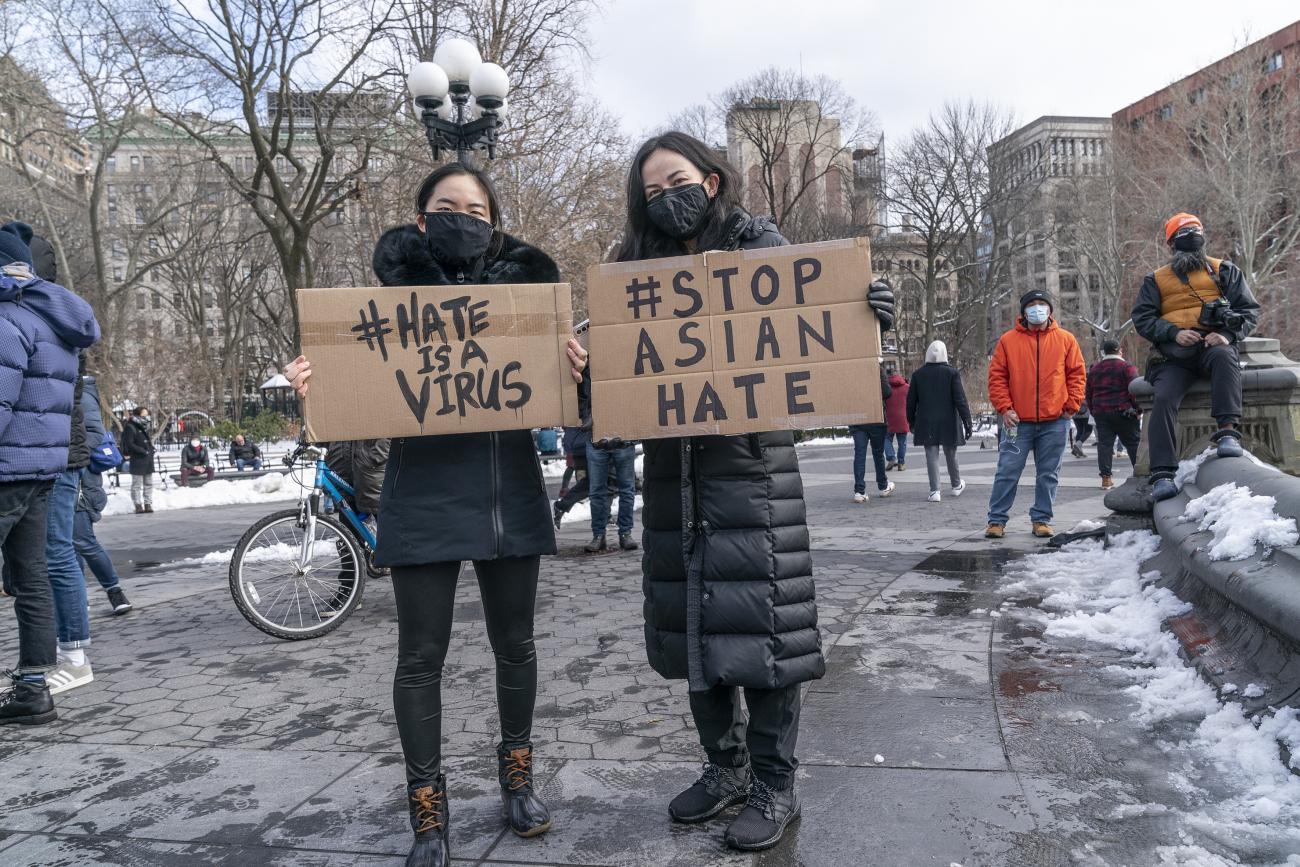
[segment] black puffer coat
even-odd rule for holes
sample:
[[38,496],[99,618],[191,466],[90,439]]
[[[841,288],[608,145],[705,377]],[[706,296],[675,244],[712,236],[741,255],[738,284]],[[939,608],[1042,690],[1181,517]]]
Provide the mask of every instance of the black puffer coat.
[[969,440],[972,424],[970,410],[959,372],[947,362],[929,362],[913,373],[908,391],[907,408],[908,423],[912,430],[914,445],[955,446]]
[[[777,689],[820,677],[826,672],[818,631],[812,566],[801,479],[791,432],[770,433],[652,440],[645,443],[643,589],[649,664],[665,678],[687,678],[693,692],[719,685]],[[737,213],[725,249],[774,247],[787,243],[770,220]]]
[[134,415],[123,427],[120,445],[120,449],[127,461],[129,473],[133,475],[151,475],[155,472],[154,462],[155,446],[152,440],[147,426],[141,424]]
[[[381,566],[409,566],[445,561],[478,560],[553,554],[556,550],[550,507],[536,450],[530,430],[393,438],[383,483],[380,505],[381,522],[375,559]],[[429,254],[423,235],[414,224],[387,230],[378,242],[373,259],[374,271],[383,285],[427,286],[457,284],[457,274],[448,274]],[[478,282],[487,284],[559,282],[558,267],[544,252],[505,235],[500,250],[485,267]]]

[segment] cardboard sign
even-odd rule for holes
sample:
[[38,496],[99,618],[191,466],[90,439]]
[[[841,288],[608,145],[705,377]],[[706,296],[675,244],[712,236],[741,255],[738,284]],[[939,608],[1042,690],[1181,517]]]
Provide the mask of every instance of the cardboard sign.
[[872,278],[869,244],[866,238],[595,266],[588,271],[594,436],[632,439],[711,434],[730,434],[878,422],[884,418],[879,378],[880,325],[864,299]]
[[303,289],[298,294],[303,353],[312,363],[313,372],[304,411],[309,438],[320,441],[509,430],[578,423],[577,396],[565,348],[572,331],[571,293],[569,284]]

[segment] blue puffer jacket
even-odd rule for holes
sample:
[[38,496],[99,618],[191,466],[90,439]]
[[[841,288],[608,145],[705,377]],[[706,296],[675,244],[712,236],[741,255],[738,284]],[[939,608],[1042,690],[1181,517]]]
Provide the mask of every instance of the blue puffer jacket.
[[77,350],[92,346],[100,337],[100,329],[89,304],[63,287],[30,275],[24,266],[14,264],[0,269],[0,483],[54,479],[67,467],[75,382],[78,375]]

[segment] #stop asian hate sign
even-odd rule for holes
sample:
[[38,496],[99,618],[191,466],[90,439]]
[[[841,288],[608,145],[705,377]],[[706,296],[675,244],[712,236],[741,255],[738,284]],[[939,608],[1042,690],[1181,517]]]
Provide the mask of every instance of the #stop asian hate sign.
[[881,349],[879,322],[865,301],[872,277],[869,244],[865,238],[743,251],[709,252],[702,255],[593,266],[588,273],[594,438],[644,439],[685,435],[730,434],[879,422],[884,418],[879,379]]

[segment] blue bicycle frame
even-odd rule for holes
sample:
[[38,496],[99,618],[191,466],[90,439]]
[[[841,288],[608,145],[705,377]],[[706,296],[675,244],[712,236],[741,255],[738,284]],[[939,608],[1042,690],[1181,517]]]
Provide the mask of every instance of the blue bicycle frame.
[[[312,492],[309,496],[308,510],[305,519],[310,524],[314,523],[314,517],[320,513],[321,497],[325,496],[329,498],[334,508],[358,535],[368,550],[373,551],[376,544],[376,538],[366,523],[367,514],[355,511],[350,505],[347,496],[355,494],[354,489],[328,467],[323,457],[315,462],[316,474]],[[305,537],[305,542],[314,534],[309,532]]]

